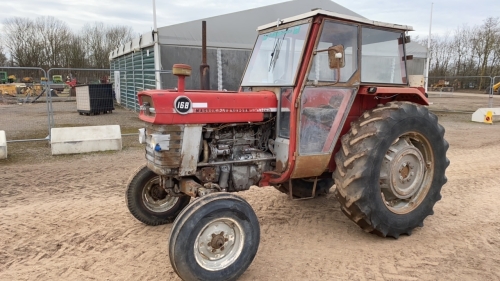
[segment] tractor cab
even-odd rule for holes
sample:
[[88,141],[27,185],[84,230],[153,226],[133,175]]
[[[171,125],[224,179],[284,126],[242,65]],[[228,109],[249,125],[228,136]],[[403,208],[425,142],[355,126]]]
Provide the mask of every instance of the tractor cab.
[[[287,174],[290,178],[299,178],[319,176],[326,171],[336,169],[331,157],[335,148],[339,148],[336,144],[346,120],[351,121],[359,116],[361,112],[376,105],[400,99],[393,94],[410,95],[419,103],[426,104],[423,89],[408,88],[406,62],[410,58],[405,53],[405,43],[410,41],[406,33],[413,29],[408,26],[390,24],[350,17],[327,11],[316,10],[302,15],[259,27],[259,34],[241,84],[241,92],[272,91],[278,98],[277,116],[276,159],[276,172],[281,173],[290,170]],[[271,176],[267,178],[271,183],[275,181]],[[281,176],[278,182],[288,178]],[[296,161],[289,161],[292,156]],[[294,164],[293,171],[289,165]]]

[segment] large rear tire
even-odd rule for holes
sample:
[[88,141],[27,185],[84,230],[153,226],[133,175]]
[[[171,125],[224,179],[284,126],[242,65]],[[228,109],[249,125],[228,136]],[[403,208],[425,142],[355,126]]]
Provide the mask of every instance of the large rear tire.
[[450,163],[445,154],[449,146],[444,137],[445,130],[438,122],[436,116],[425,107],[407,102],[393,102],[364,113],[358,120],[352,123],[350,131],[341,138],[342,147],[335,157],[337,167],[334,176],[336,186],[335,195],[339,201],[343,212],[364,230],[384,237],[389,236],[397,238],[402,234],[410,234],[414,228],[423,226],[423,222],[426,217],[433,214],[433,206],[441,199],[440,190],[447,180],[444,172]]
[[172,267],[181,279],[186,281],[197,280],[217,281],[236,280],[243,274],[250,265],[256,255],[260,241],[260,226],[256,215],[251,207],[244,199],[228,193],[212,193],[196,200],[185,209],[177,218],[173,224],[169,240],[169,256]]
[[186,195],[179,197],[171,197],[166,192],[159,184],[159,176],[145,166],[141,166],[129,182],[126,192],[126,204],[131,214],[138,220],[145,224],[153,226],[165,224],[173,222],[177,215],[189,204],[191,197]]

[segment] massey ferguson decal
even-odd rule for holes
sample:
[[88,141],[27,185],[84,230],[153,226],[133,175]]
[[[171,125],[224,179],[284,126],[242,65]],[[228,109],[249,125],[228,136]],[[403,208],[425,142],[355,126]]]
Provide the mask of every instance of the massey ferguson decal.
[[194,113],[245,113],[264,112],[275,112],[278,110],[275,108],[207,108],[205,109],[196,109],[195,108]]

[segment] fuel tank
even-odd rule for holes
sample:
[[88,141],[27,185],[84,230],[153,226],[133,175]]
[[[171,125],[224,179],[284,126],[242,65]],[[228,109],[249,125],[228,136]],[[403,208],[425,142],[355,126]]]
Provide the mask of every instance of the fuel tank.
[[169,90],[147,90],[138,93],[138,99],[140,106],[140,119],[146,122],[154,124],[198,124],[221,123],[250,122],[258,122],[264,120],[264,114],[268,112],[276,112],[277,108],[277,99],[275,94],[270,91],[248,92],[239,92],[197,91],[185,91],[181,92]]

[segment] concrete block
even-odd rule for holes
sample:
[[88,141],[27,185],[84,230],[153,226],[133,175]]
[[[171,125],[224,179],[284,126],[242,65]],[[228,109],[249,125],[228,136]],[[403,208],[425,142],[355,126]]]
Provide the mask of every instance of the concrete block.
[[122,144],[121,131],[119,125],[109,125],[105,126],[94,126],[78,127],[56,128],[51,128],[51,143],[52,155],[85,153],[99,151],[118,150],[122,150]]
[[1,130],[0,131],[0,159],[7,159],[7,147],[6,136],[5,131]]
[[[500,108],[478,108],[472,115],[472,121],[476,122],[485,123],[492,123],[494,119],[500,120]],[[492,120],[487,121],[487,116],[490,111],[492,115]],[[497,116],[496,118],[494,117]]]

